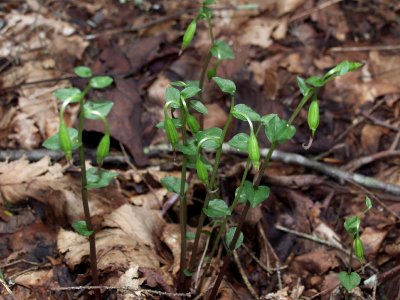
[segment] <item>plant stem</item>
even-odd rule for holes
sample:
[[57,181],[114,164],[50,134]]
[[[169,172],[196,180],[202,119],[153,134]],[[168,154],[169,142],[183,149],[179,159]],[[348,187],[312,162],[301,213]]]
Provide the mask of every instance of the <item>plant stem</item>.
[[354,245],[354,239],[352,239],[352,243],[350,249],[349,263],[347,273],[350,274],[351,274],[352,270],[352,266],[353,256],[354,248],[353,243]]
[[[200,92],[199,93],[199,101],[203,103],[203,90],[205,78],[209,64],[211,60],[212,56],[211,49],[214,44],[215,41],[210,18],[207,18],[207,22],[209,30],[210,37],[211,43],[207,56],[204,61],[201,72],[199,83]],[[203,128],[204,122],[204,115],[200,115],[200,124],[201,128]]]
[[233,108],[235,104],[235,100],[233,96],[231,99],[231,105],[229,114],[226,122],[223,129],[221,140],[221,146],[217,149],[209,186],[201,212],[197,227],[191,256],[188,268],[189,272],[193,272],[197,254],[201,231],[206,217],[202,209],[207,207],[209,202],[210,201],[216,187],[216,180],[219,166],[222,154],[222,144],[225,139],[228,129],[232,120],[232,114]]
[[[179,215],[180,223],[181,245],[180,265],[179,288],[184,289],[185,274],[187,253],[186,235],[187,217],[187,203],[185,187],[186,187],[187,160],[186,154],[183,157],[182,166],[180,188],[180,198]],[[181,103],[182,121],[182,136],[183,144],[187,145],[186,125],[187,121],[187,113],[182,104]]]
[[[85,100],[85,96],[91,88],[89,84],[84,90],[81,97],[80,102],[79,122],[78,133],[78,137],[80,145],[79,149],[79,153],[81,172],[81,189],[82,201],[85,219],[86,224],[88,230],[94,232],[89,236],[90,254],[90,262],[92,277],[93,285],[98,287],[99,281],[97,264],[95,233],[91,219],[88,198],[88,192],[86,187],[87,183],[84,148],[82,139],[83,135],[84,123],[85,117],[83,108]],[[95,299],[99,300],[101,296],[100,290],[95,290]]]
[[[211,264],[211,260],[215,253],[218,247],[221,238],[223,233],[225,232],[226,224],[227,226],[228,217],[225,217],[223,222],[221,226],[220,224],[220,229],[213,243],[213,246],[211,251],[209,255],[210,258],[204,268],[203,273],[198,286],[197,289],[197,293],[198,293],[202,286],[206,276],[208,270]],[[250,168],[250,159],[248,158],[246,162],[246,164],[244,172],[236,195],[235,196],[234,200],[231,205],[230,208],[231,213],[233,212],[237,205],[241,194],[243,189],[244,183],[247,177],[248,172]]]
[[295,110],[292,114],[288,121],[288,125],[291,125],[298,114],[307,102],[315,93],[315,89],[311,89],[306,95],[304,95],[300,102],[297,106]]
[[[221,283],[227,269],[229,262],[230,262],[231,252],[228,252],[223,261],[223,265],[219,273],[213,288],[210,295],[209,300],[213,300],[216,299],[219,287]],[[277,146],[277,143],[272,143],[270,148],[262,164],[255,180],[253,183],[253,187],[256,188],[259,186],[265,170],[269,164],[269,162],[272,156],[273,152]],[[237,241],[240,235],[243,224],[249,210],[251,202],[247,201],[240,218],[239,223],[235,231],[235,233],[229,246],[229,249],[234,249]]]

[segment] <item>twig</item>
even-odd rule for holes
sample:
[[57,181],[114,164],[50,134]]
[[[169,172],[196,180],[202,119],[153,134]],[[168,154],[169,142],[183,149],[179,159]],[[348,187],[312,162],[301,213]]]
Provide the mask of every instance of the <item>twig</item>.
[[11,297],[15,300],[19,300],[18,299],[14,294],[11,289],[10,289],[5,281],[1,278],[0,279],[0,283]]
[[378,125],[389,129],[397,132],[399,130],[399,126],[397,126],[390,124],[387,122],[381,120],[375,117],[374,117],[368,113],[363,111],[362,114],[363,116],[374,123],[374,125]]
[[130,292],[135,293],[139,292],[144,293],[162,296],[177,297],[190,297],[193,295],[190,293],[172,293],[166,292],[147,289],[135,289],[127,287],[107,286],[76,286],[72,287],[63,287],[51,288],[51,291],[63,291],[84,290],[113,290]]
[[369,164],[378,160],[385,158],[400,156],[400,149],[399,151],[393,150],[386,150],[374,154],[365,156],[354,160],[350,162],[343,167],[342,168],[347,171],[352,172],[367,164]]
[[283,288],[281,275],[279,261],[276,261],[276,270],[278,282],[278,286],[279,290],[282,290]]
[[233,253],[234,259],[244,283],[252,296],[256,299],[259,299],[259,297],[251,284],[240,262],[240,260],[236,250],[234,250]]
[[344,0],[331,0],[329,1],[328,1],[321,3],[315,7],[307,10],[303,12],[296,14],[289,19],[290,22],[293,22],[308,16],[319,10],[325,9],[326,8],[330,6],[343,1]]
[[375,50],[384,51],[388,51],[400,49],[400,45],[396,44],[392,45],[386,45],[366,46],[342,47],[333,47],[329,49],[328,50],[328,51],[333,52],[351,52],[368,51]]

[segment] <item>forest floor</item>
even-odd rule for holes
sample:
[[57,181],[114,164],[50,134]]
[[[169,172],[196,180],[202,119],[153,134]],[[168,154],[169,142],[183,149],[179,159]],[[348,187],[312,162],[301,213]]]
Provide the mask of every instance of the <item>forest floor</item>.
[[[162,120],[165,90],[171,80],[199,80],[203,61],[210,43],[206,26],[200,22],[194,42],[179,56],[183,33],[200,5],[200,1],[156,0],[129,1],[28,0],[0,2],[0,238],[1,299],[93,299],[91,292],[83,288],[64,290],[59,288],[91,285],[88,240],[72,230],[71,222],[83,219],[78,168],[70,165],[60,156],[43,149],[41,143],[59,130],[58,104],[52,93],[57,89],[73,85],[82,86],[82,81],[71,72],[78,65],[90,66],[96,74],[108,74],[116,81],[112,88],[90,95],[114,101],[116,105],[110,116],[112,152],[104,167],[118,172],[118,178],[107,188],[90,192],[90,207],[95,225],[101,285],[116,288],[103,291],[103,299],[178,299],[176,283],[180,260],[180,242],[177,197],[160,185],[160,179],[170,175],[179,176],[179,157],[162,147],[167,142],[163,131],[154,126]],[[260,206],[251,210],[244,226],[244,245],[236,251],[217,299],[345,299],[337,274],[347,268],[351,240],[343,225],[346,216],[362,216],[360,237],[365,246],[365,262],[353,261],[353,267],[362,277],[361,283],[349,296],[355,299],[400,299],[400,125],[400,2],[387,0],[325,0],[218,0],[213,18],[215,37],[230,43],[236,59],[223,62],[217,76],[233,79],[237,87],[237,103],[245,103],[261,114],[274,113],[287,119],[300,100],[296,78],[322,74],[343,60],[363,62],[361,69],[334,80],[319,91],[321,120],[313,145],[306,151],[303,146],[309,139],[306,110],[302,110],[295,124],[297,131],[294,139],[280,147],[262,181],[271,188],[271,196]],[[224,154],[218,179],[221,198],[230,202],[244,170],[245,157],[229,151]],[[224,126],[230,102],[208,81],[204,90],[204,102],[210,113],[204,117],[204,128]],[[200,182],[192,175],[188,191],[188,222],[190,230],[195,230],[205,192]],[[91,122],[86,125],[84,140],[89,145],[87,165],[94,164],[96,147],[103,129],[101,124]],[[70,127],[76,123],[78,111],[76,105],[67,110],[66,122]],[[215,258],[205,289],[211,284],[221,260]],[[229,138],[246,128],[236,120],[229,132]],[[365,197],[372,199],[373,208],[365,213]],[[231,220],[235,223],[243,206],[239,205]],[[261,146],[267,149],[268,143],[264,137]],[[5,289],[7,284],[14,296]]]

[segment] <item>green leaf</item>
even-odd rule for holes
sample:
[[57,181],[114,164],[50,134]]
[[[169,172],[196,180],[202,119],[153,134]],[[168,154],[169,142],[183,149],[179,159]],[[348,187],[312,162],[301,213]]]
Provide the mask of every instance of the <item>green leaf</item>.
[[315,87],[323,87],[326,82],[326,81],[323,77],[315,76],[311,76],[306,80],[306,84],[307,83]]
[[230,210],[226,202],[220,199],[214,199],[209,202],[207,208],[203,208],[203,211],[208,217],[213,218],[219,218],[227,216],[231,214]]
[[231,147],[239,151],[241,151],[247,153],[248,151],[248,147],[249,135],[245,133],[239,133],[232,137],[232,138],[228,143]]
[[296,131],[295,127],[293,125],[289,126],[285,120],[281,120],[276,114],[273,114],[262,117],[261,121],[265,124],[265,132],[268,139],[271,143],[276,143],[280,144],[285,142],[290,139],[295,135]]
[[269,197],[270,191],[269,187],[265,186],[259,186],[258,188],[254,190],[254,195],[252,199],[249,199],[250,204],[252,208],[254,208],[264,201]]
[[180,144],[175,148],[179,151],[186,155],[192,156],[197,154],[197,148],[195,144],[194,145],[194,140],[190,140],[187,145]]
[[349,233],[354,235],[355,234],[359,232],[360,228],[360,224],[361,222],[360,217],[356,216],[352,216],[345,219],[344,226],[345,230]]
[[237,104],[234,108],[232,112],[232,114],[234,117],[243,121],[247,121],[247,120],[243,115],[247,116],[252,122],[256,122],[261,120],[261,119],[260,115],[251,108],[248,106],[244,104]]
[[86,221],[82,220],[78,221],[76,221],[71,224],[74,230],[80,234],[87,237],[91,236],[94,232],[95,231],[89,230],[88,230]]
[[222,136],[222,129],[215,127],[212,128],[210,128],[203,131],[199,131],[195,136],[195,141],[198,143],[204,139],[205,138],[213,138],[213,140],[206,140],[208,141],[202,143],[201,146],[204,149],[215,149],[220,147],[221,143],[214,140],[217,139],[221,142]]
[[211,54],[216,58],[219,60],[235,59],[234,58],[234,54],[229,44],[222,40],[217,40],[213,45],[211,49]]
[[174,82],[170,82],[171,87],[172,86],[179,87],[185,87],[187,84],[185,82],[181,81],[176,81]]
[[324,77],[326,79],[330,79],[337,76],[341,76],[347,73],[358,69],[362,67],[364,65],[358,62],[343,61],[336,66],[325,74]]
[[75,103],[79,102],[82,96],[81,90],[77,88],[63,88],[56,90],[53,94],[58,100],[63,101],[68,101],[71,103]]
[[[62,151],[59,141],[59,133],[57,133],[47,139],[47,140],[41,145],[47,149],[57,151]],[[67,131],[71,141],[72,150],[77,150],[80,146],[80,144],[78,138],[78,131],[74,128],[67,128]]]
[[[231,250],[233,249],[230,249],[230,245],[232,241],[236,231],[237,227],[230,227],[225,237],[225,241],[228,248],[229,249]],[[236,242],[234,249],[232,250],[234,250],[239,248],[242,244],[244,239],[244,236],[242,232],[241,232]]]
[[198,112],[203,114],[206,115],[208,114],[208,110],[206,106],[201,102],[197,100],[191,100],[189,106]]
[[183,271],[184,275],[188,277],[192,277],[194,274],[195,273],[188,270],[189,269],[184,269]]
[[92,73],[91,69],[85,66],[79,66],[75,68],[74,67],[74,71],[76,75],[82,78],[87,78],[92,77]]
[[112,101],[105,100],[102,100],[98,101],[87,101],[84,105],[84,114],[86,119],[97,120],[101,119],[99,115],[91,113],[94,111],[97,112],[104,117],[106,117],[110,112],[114,104]]
[[114,79],[109,76],[97,76],[92,78],[91,77],[90,83],[91,87],[95,88],[96,89],[101,89],[106,88],[112,84]]
[[238,187],[235,191],[235,198],[238,197],[239,204],[240,203],[245,203],[247,200],[246,195],[243,188],[242,189],[241,194],[239,196],[237,195],[239,191],[240,187]]
[[298,76],[297,78],[297,82],[302,95],[304,96],[309,92],[310,88],[309,86],[308,88],[306,81],[302,78]]
[[214,77],[217,75],[217,69],[218,67],[216,63],[215,65],[211,67],[211,68],[207,70],[207,78],[209,81]]
[[181,91],[181,95],[185,100],[194,96],[198,94],[201,90],[199,87],[193,86],[188,86]]
[[194,232],[186,232],[186,240],[194,240],[196,235]]
[[170,106],[174,108],[179,109],[180,107],[180,95],[181,95],[179,90],[173,87],[168,87],[166,90],[165,97],[167,102],[171,101],[172,102]]
[[[172,176],[169,176],[165,177],[160,180],[162,185],[170,192],[173,192],[179,194],[180,192],[181,183],[181,179],[177,177]],[[185,185],[185,191],[183,192],[186,192],[188,187],[186,182]]]
[[187,86],[190,87],[188,86],[192,87],[196,87],[199,88],[200,86],[200,84],[198,80],[190,80],[186,82]]
[[212,79],[214,80],[221,90],[221,91],[229,94],[233,96],[235,95],[236,91],[236,86],[234,82],[230,80],[221,78],[219,77],[213,77]]
[[[182,127],[182,123],[181,119],[174,119],[176,118],[172,119],[173,122],[175,126],[175,128],[180,128]],[[156,124],[156,128],[163,129],[164,129],[164,121],[163,121]]]
[[349,292],[351,292],[355,287],[359,286],[360,282],[361,282],[361,278],[358,273],[354,272],[351,272],[350,274],[344,271],[343,271],[339,273],[339,279],[344,288]]
[[207,6],[208,5],[214,4],[216,0],[204,0],[203,3],[203,5]]
[[86,175],[87,179],[87,183],[86,188],[89,189],[96,189],[108,186],[112,179],[113,179],[118,176],[118,172],[109,171],[104,169],[92,167],[87,170]]
[[368,197],[366,197],[365,201],[366,207],[367,205],[367,210],[369,210],[373,207],[372,200]]

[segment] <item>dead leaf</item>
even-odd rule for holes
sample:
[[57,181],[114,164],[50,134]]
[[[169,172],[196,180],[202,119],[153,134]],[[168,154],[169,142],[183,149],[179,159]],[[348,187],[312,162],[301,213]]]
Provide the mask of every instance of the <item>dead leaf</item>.
[[335,256],[335,254],[329,251],[323,249],[319,249],[308,253],[306,253],[296,257],[293,262],[294,266],[292,267],[297,271],[300,276],[304,275],[304,270],[306,270],[312,274],[317,274],[321,275],[332,269],[333,269],[339,266],[339,263]]
[[360,237],[363,243],[364,247],[364,252],[366,257],[371,258],[377,255],[381,247],[383,242],[387,236],[388,232],[387,230],[378,230],[371,227],[366,227]]
[[273,41],[272,38],[272,34],[279,24],[279,20],[268,18],[256,18],[247,22],[245,26],[243,27],[239,42],[243,45],[252,45],[267,48],[272,45]]

